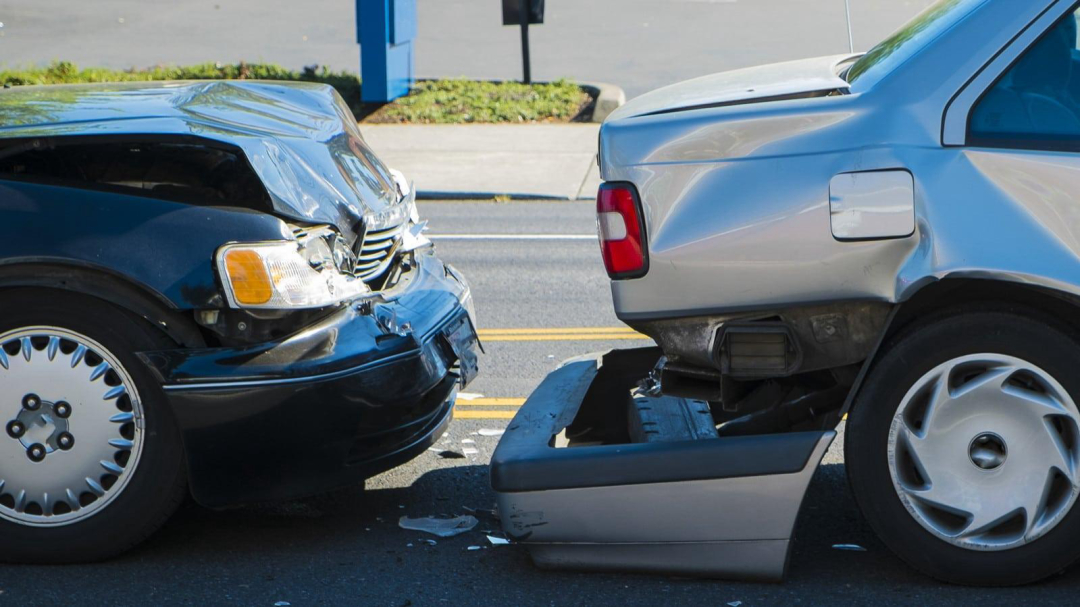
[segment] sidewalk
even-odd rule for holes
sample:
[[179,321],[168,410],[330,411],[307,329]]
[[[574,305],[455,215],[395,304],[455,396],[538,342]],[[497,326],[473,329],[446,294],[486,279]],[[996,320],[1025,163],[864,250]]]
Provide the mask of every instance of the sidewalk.
[[498,195],[508,195],[515,198],[537,198],[570,200],[595,198],[600,179],[595,159],[599,124],[569,124],[487,125],[388,125],[362,124],[361,129],[365,138],[381,159],[391,167],[402,171],[414,185],[420,198],[491,198]]

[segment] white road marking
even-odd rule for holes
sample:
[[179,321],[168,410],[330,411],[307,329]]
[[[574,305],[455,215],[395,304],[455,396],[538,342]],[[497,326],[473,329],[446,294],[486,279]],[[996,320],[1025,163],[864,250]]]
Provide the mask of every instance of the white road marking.
[[438,240],[597,240],[597,234],[425,234],[428,238]]

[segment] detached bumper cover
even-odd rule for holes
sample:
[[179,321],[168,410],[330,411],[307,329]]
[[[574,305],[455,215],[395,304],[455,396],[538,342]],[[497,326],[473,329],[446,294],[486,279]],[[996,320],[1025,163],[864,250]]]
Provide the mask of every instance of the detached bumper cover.
[[784,576],[794,523],[809,481],[836,432],[809,432],[671,442],[555,447],[553,438],[564,429],[623,421],[629,387],[650,368],[645,351],[616,351],[569,361],[540,384],[511,422],[493,456],[491,466],[492,485],[497,494],[502,527],[510,537],[527,546],[539,566],[578,569],[657,572],[671,574],[776,581]]
[[296,498],[351,484],[410,460],[436,441],[449,421],[457,385],[475,376],[477,340],[470,313],[470,293],[464,281],[435,257],[424,258],[410,284],[390,301],[375,305],[376,313],[363,313],[354,306],[341,309],[299,333],[279,341],[248,347],[142,353],[143,359],[158,373],[183,436],[192,491],[197,501],[207,506]]

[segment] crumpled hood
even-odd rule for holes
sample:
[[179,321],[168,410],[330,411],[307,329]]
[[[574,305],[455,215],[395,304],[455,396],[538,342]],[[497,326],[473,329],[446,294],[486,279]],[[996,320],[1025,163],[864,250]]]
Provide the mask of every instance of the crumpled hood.
[[855,55],[847,54],[792,61],[713,74],[664,87],[632,99],[610,115],[607,120],[611,121],[625,118],[743,102],[752,102],[848,88],[848,83],[837,74],[837,65]]
[[392,175],[364,142],[352,113],[332,86],[313,83],[236,81],[187,81],[19,87],[0,91],[0,138],[96,135],[191,135],[239,146],[266,187],[278,214],[304,222],[333,224],[351,241],[359,234],[362,220],[372,230],[402,222],[401,197]]

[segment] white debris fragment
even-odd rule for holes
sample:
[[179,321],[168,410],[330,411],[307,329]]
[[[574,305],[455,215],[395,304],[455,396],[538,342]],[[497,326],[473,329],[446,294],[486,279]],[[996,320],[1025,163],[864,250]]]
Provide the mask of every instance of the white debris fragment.
[[508,545],[511,543],[508,539],[496,536],[488,535],[487,540],[493,545]]
[[837,550],[850,551],[865,552],[866,548],[856,544],[836,544],[831,547]]
[[743,604],[742,603],[741,601],[731,601],[726,604],[730,607],[739,607]]
[[432,539],[423,538],[418,541],[433,546],[437,545],[437,541]]
[[463,439],[461,442],[464,444],[475,444],[475,441],[472,439]]
[[472,545],[474,546],[468,546],[467,550],[470,551],[480,550],[481,548],[481,546]]
[[504,434],[505,430],[501,429],[491,429],[483,428],[478,431],[479,435],[491,437],[500,436]]
[[471,515],[464,515],[452,518],[441,518],[429,517],[419,518],[401,517],[399,521],[399,527],[405,529],[424,532],[445,538],[452,537],[469,531],[476,527],[479,521]]
[[274,603],[274,607],[290,607],[291,603],[287,601],[278,601]]
[[471,455],[475,455],[479,453],[478,449],[471,447],[465,447],[461,450],[466,456]]

